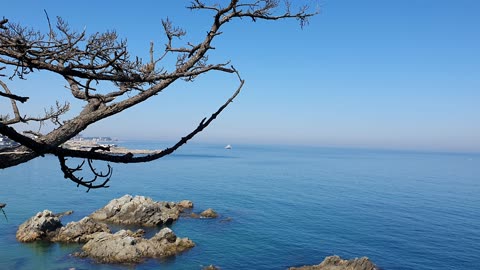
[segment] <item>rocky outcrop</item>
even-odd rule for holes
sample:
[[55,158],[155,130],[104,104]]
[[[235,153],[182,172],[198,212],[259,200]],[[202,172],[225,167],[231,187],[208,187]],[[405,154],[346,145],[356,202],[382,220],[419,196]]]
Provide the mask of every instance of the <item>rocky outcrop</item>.
[[83,252],[76,254],[78,256],[91,258],[100,263],[137,263],[148,258],[158,258],[172,256],[178,253],[193,247],[194,243],[189,238],[179,238],[174,234],[172,230],[168,228],[164,228],[151,238],[147,239],[143,238],[143,229],[136,232],[128,230],[121,230],[114,234],[103,232],[98,234],[91,240],[82,247]]
[[31,242],[39,240],[48,240],[54,235],[56,230],[62,226],[59,217],[53,214],[50,210],[45,210],[38,213],[19,226],[16,235],[17,240],[21,242]]
[[84,243],[91,239],[99,232],[110,232],[109,228],[105,224],[96,222],[92,219],[87,217],[77,222],[70,222],[64,227],[60,220],[61,217],[73,213],[69,211],[58,214],[53,214],[50,210],[45,210],[38,213],[19,226],[16,235],[18,241],[25,242],[31,242],[41,240],[46,241],[72,243],[70,242],[80,243]]
[[207,209],[201,213],[200,212],[200,217],[203,218],[217,218],[218,216],[218,214],[211,208],[209,208]]
[[[191,212],[193,205],[192,201],[185,200],[178,203],[168,202],[157,202],[147,197],[126,195],[120,198],[112,200],[105,206],[79,221],[69,223],[64,227],[60,221],[60,217],[71,214],[72,210],[57,215],[48,210],[38,213],[20,226],[17,232],[17,240],[24,242],[30,242],[39,240],[68,243],[85,243],[81,252],[74,255],[82,257],[88,257],[100,263],[136,263],[148,258],[161,258],[175,255],[193,247],[194,243],[189,238],[178,238],[170,228],[163,228],[159,232],[149,239],[144,238],[145,231],[141,229],[134,232],[127,230],[121,230],[115,233],[111,232],[106,222],[128,225],[149,226],[158,226],[178,219],[181,212],[186,215]],[[219,215],[211,207],[196,217],[214,218]]]
[[54,242],[75,243],[85,243],[94,238],[97,234],[101,232],[105,232],[109,233],[111,232],[107,225],[103,223],[98,222],[89,217],[86,217],[77,222],[70,222],[65,226],[60,228],[56,233],[50,240]]
[[292,267],[288,270],[378,270],[377,266],[370,261],[367,257],[357,258],[349,260],[344,260],[337,256],[330,256],[326,257],[322,263],[318,265],[298,267]]
[[150,198],[142,196],[137,196],[133,197],[130,195],[124,195],[123,197],[110,201],[107,205],[91,214],[90,217],[96,220],[101,221],[129,225],[155,226],[174,221],[178,219],[180,211],[178,205],[172,202],[158,202],[154,201]]
[[181,212],[185,211],[187,209],[192,209],[193,207],[193,202],[189,200],[183,200],[179,202],[178,203],[178,207],[179,207]]

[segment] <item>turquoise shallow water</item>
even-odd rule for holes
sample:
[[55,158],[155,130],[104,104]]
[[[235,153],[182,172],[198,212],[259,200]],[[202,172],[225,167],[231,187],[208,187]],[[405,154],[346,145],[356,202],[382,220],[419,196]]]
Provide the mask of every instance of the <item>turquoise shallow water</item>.
[[[94,190],[88,193],[62,178],[55,159],[51,157],[41,158],[19,166],[0,171],[0,201],[7,203],[8,222],[0,216],[0,269],[127,269],[199,269],[213,263],[224,269],[284,269],[290,266],[320,263],[325,256],[336,254],[346,258],[367,256],[384,269],[480,269],[480,155],[358,150],[319,148],[239,146],[234,145],[232,150],[226,150],[220,145],[202,145],[190,144],[173,155],[149,164],[114,165],[114,176],[108,189]],[[157,200],[178,201],[186,198],[194,201],[197,211],[211,207],[223,215],[217,220],[182,219],[171,226],[180,237],[188,236],[197,244],[195,248],[177,257],[164,260],[151,260],[136,266],[102,265],[68,255],[80,249],[78,245],[45,244],[22,244],[15,241],[17,226],[39,211],[45,209],[60,212],[72,209],[76,213],[63,219],[64,223],[81,218],[124,194],[149,196]],[[131,142],[123,144],[136,148],[153,148],[155,144],[148,142]],[[225,218],[231,218],[231,222],[220,222]]]

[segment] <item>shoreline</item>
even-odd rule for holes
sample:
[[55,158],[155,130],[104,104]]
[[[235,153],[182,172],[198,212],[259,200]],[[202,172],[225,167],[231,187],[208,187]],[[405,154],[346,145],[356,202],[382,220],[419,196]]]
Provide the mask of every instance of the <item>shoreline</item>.
[[107,143],[99,143],[99,141],[89,140],[72,140],[65,142],[62,146],[69,149],[76,150],[89,150],[95,147],[108,147],[110,151],[100,150],[102,151],[111,153],[116,154],[129,154],[127,153],[136,154],[143,154],[145,155],[158,153],[163,150],[157,150],[135,149],[131,149],[124,147],[120,147],[115,144]]
[[[144,155],[155,154],[160,152],[163,150],[158,150],[136,149],[131,149],[124,147],[120,147],[116,145],[112,144],[102,144],[97,142],[91,141],[68,141],[60,146],[67,149],[76,150],[84,150],[88,151],[95,147],[108,147],[110,151],[104,150],[98,150],[101,152],[106,152],[114,154],[131,154]],[[29,153],[26,151],[17,151],[8,151],[0,152],[0,155],[17,154]]]

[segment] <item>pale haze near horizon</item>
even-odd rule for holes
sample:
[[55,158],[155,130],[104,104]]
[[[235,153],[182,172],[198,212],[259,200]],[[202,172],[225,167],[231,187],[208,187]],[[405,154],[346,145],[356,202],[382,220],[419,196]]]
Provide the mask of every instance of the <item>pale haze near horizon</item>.
[[[248,19],[227,26],[214,44],[216,49],[210,52],[210,60],[222,62],[229,60],[240,72],[246,83],[240,95],[217,120],[193,141],[197,142],[271,144],[299,144],[303,145],[421,150],[480,152],[480,28],[480,1],[412,1],[357,1],[332,0],[318,2],[320,13],[302,30],[296,21],[251,23]],[[162,34],[161,19],[167,17],[186,30],[193,41],[197,41],[210,26],[210,17],[184,9],[189,1],[162,2],[141,0],[126,4],[105,0],[93,6],[78,2],[48,1],[33,1],[11,2],[2,9],[4,17],[24,25],[47,29],[44,8],[53,21],[57,15],[69,22],[72,29],[82,30],[86,28],[88,33],[113,29],[123,38],[127,38],[132,55],[148,58],[149,41],[155,41],[157,53],[161,52],[166,41]],[[178,83],[148,102],[91,126],[83,134],[87,136],[108,136],[127,139],[175,140],[193,130],[201,119],[213,113],[235,90],[238,84],[235,76],[213,73],[197,79],[194,83]],[[36,115],[59,99],[68,96],[64,81],[38,72],[25,81],[7,81],[12,90],[21,89],[20,94],[31,96],[30,104],[24,105],[22,110]]]

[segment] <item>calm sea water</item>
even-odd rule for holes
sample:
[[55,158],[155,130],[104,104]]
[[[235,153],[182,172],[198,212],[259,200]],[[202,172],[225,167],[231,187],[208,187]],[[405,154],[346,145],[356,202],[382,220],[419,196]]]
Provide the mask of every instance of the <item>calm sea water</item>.
[[[336,254],[346,258],[367,256],[384,269],[480,269],[480,155],[460,154],[417,153],[319,148],[238,146],[226,151],[222,145],[203,145],[189,144],[173,155],[149,164],[114,165],[114,175],[110,188],[87,192],[62,177],[55,159],[51,157],[41,158],[19,166],[0,171],[0,202],[7,203],[8,222],[0,215],[0,269],[159,269],[200,269],[204,266],[213,264],[225,269],[285,269],[290,266],[319,263],[327,256]],[[43,243],[21,244],[14,239],[17,226],[40,210],[49,209],[55,212],[74,210],[74,215],[64,218],[64,223],[81,218],[124,194],[149,196],[156,200],[176,201],[187,199],[194,201],[197,212],[212,207],[222,215],[219,219],[211,220],[182,219],[171,226],[178,236],[191,238],[198,246],[174,258],[163,260],[150,260],[137,266],[103,265],[70,256],[72,252],[78,251],[81,246]],[[123,143],[134,148],[154,148],[154,143]],[[231,222],[221,222],[226,218],[231,218]]]

